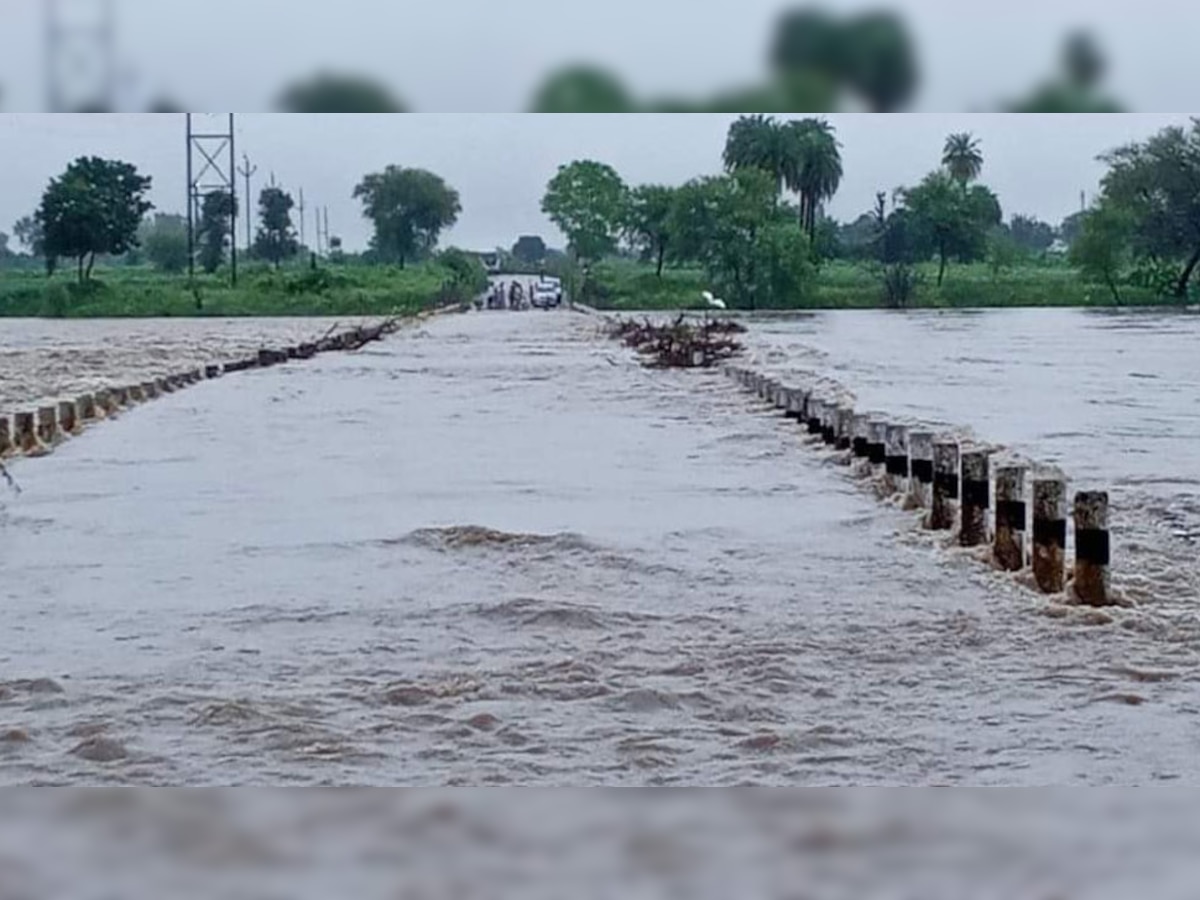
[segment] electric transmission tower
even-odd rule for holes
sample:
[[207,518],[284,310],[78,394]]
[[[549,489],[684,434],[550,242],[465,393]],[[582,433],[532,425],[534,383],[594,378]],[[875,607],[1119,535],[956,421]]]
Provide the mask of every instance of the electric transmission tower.
[[[189,266],[189,277],[195,278],[196,226],[201,217],[204,197],[213,192],[224,192],[230,196],[229,228],[231,272],[231,282],[234,287],[237,283],[237,244],[236,240],[237,208],[234,113],[227,114],[227,130],[209,130],[198,132],[193,128],[193,113],[187,113],[187,177],[188,193],[187,206]],[[203,164],[197,168],[197,156]],[[215,117],[218,122],[225,117]]]

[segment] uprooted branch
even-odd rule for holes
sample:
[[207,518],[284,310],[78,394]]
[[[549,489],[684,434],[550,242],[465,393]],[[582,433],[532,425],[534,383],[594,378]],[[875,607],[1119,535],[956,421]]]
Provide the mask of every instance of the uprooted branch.
[[609,327],[609,337],[620,341],[643,356],[645,365],[654,368],[698,368],[711,367],[742,352],[742,345],[729,336],[747,331],[743,325],[729,320],[706,320],[699,323],[690,321],[681,315],[669,324],[656,324],[647,319],[642,322],[618,319]]

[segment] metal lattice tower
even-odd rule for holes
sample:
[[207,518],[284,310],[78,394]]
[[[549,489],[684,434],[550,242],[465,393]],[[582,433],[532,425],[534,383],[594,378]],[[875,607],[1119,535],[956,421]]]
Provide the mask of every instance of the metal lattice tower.
[[[194,127],[192,112],[187,114],[187,177],[188,193],[187,206],[189,277],[195,277],[196,226],[201,217],[203,197],[215,191],[228,193],[231,198],[229,221],[231,280],[233,286],[237,285],[237,189],[236,180],[238,173],[235,160],[235,118],[233,113],[227,114],[227,128],[221,131],[210,129],[198,132]],[[224,116],[213,116],[218,121],[224,120]],[[197,157],[203,164],[197,168]]]
[[116,109],[118,75],[114,32],[115,28],[115,0],[42,0],[44,16],[46,109],[50,112],[111,111]]

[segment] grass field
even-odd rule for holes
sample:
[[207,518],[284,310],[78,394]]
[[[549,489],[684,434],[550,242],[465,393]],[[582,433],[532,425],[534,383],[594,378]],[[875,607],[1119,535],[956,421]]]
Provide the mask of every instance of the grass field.
[[473,297],[477,286],[460,283],[453,271],[437,263],[422,263],[402,270],[388,267],[338,267],[314,270],[295,268],[276,271],[258,265],[242,272],[237,289],[230,288],[227,275],[198,276],[193,290],[186,276],[166,275],[147,268],[120,267],[97,269],[93,283],[81,286],[75,283],[73,273],[61,273],[51,278],[33,271],[0,271],[0,317],[154,317],[193,316],[235,317],[248,316],[319,316],[382,315],[411,313],[440,303],[457,302]]
[[[1112,296],[1106,287],[1085,282],[1074,269],[1064,263],[1018,266],[995,273],[985,264],[951,265],[940,288],[936,285],[937,266],[932,263],[918,267],[919,283],[911,306],[921,308],[1098,306],[1114,306]],[[652,266],[627,260],[608,260],[593,267],[594,290],[589,298],[595,305],[612,309],[647,310],[680,308],[697,305],[702,291],[710,287],[703,270],[667,267],[659,280]],[[882,285],[878,274],[866,263],[835,261],[821,265],[813,295],[798,308],[819,309],[863,309],[884,307]],[[1149,290],[1124,286],[1121,291],[1123,305],[1155,305],[1167,302]]]

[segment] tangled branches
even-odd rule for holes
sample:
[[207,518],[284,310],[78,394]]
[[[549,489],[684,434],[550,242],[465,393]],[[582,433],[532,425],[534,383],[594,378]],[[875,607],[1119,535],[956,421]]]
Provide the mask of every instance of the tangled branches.
[[706,320],[701,323],[690,322],[681,315],[669,324],[655,324],[647,319],[641,322],[620,319],[610,324],[609,335],[645,357],[644,364],[652,368],[701,368],[710,367],[741,352],[743,346],[730,336],[746,332],[745,326],[731,320]]

